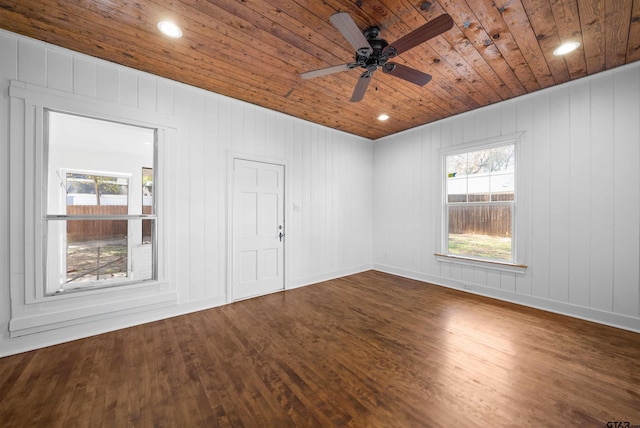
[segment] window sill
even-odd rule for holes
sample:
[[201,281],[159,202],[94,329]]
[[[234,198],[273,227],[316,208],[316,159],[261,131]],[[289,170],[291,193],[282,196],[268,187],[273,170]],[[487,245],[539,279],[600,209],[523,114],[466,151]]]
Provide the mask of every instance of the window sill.
[[447,263],[460,264],[474,267],[478,267],[520,274],[524,274],[528,266],[526,265],[501,262],[476,259],[458,256],[446,255],[436,253],[435,256],[437,261]]

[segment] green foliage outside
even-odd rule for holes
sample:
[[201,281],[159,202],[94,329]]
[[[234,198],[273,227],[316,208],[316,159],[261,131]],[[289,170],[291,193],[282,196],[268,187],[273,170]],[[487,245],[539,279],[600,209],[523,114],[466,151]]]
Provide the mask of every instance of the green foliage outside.
[[449,234],[449,254],[465,256],[471,256],[504,261],[511,261],[511,238],[485,235],[471,234]]

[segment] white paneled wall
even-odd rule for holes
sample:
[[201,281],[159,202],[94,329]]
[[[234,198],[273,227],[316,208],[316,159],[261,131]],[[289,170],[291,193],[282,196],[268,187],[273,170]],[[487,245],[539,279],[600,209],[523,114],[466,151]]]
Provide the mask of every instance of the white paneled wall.
[[[640,64],[632,64],[618,69],[428,125],[375,142],[374,157],[374,264],[379,269],[458,288],[469,286],[475,292],[640,331]],[[525,262],[529,267],[524,275],[439,262],[433,256],[438,250],[442,179],[438,175],[441,148],[509,134],[524,131],[519,162],[520,184],[518,221],[523,221],[530,233],[525,233]]]
[[[96,59],[0,30],[0,215],[0,356],[190,311],[226,303],[227,273],[228,159],[231,153],[252,157],[269,158],[286,162],[288,186],[286,214],[288,260],[286,284],[290,288],[370,268],[372,259],[373,147],[370,141],[198,89]],[[9,186],[21,184],[9,180],[10,116],[8,90],[11,79],[57,91],[62,96],[77,96],[85,100],[96,100],[110,104],[115,111],[124,107],[174,116],[178,135],[168,165],[176,178],[173,207],[169,228],[176,245],[167,249],[170,258],[175,259],[168,277],[173,279],[178,298],[177,306],[150,313],[134,314],[11,339],[8,330],[11,311],[25,302],[10,297],[10,271],[15,281],[24,281],[24,251],[20,248],[9,248],[10,227],[20,229],[13,232],[17,237],[24,236],[24,226],[19,219],[24,211],[24,206],[9,206]],[[9,210],[14,214],[10,225]]]

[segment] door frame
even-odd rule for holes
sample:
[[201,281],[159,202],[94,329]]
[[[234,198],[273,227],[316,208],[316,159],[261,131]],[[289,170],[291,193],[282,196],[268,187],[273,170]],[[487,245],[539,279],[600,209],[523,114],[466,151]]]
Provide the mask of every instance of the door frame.
[[248,161],[278,165],[283,166],[284,174],[283,223],[284,223],[285,239],[283,250],[284,259],[283,282],[283,291],[289,289],[289,254],[286,236],[289,233],[288,228],[288,220],[291,216],[288,200],[291,193],[291,180],[289,180],[289,172],[288,161],[284,159],[265,156],[254,155],[238,152],[228,151],[227,162],[227,233],[226,237],[227,241],[227,271],[226,276],[227,280],[225,302],[230,303],[234,302],[233,295],[233,254],[234,250],[233,245],[234,240],[233,231],[234,194],[235,184],[234,163],[236,159]]

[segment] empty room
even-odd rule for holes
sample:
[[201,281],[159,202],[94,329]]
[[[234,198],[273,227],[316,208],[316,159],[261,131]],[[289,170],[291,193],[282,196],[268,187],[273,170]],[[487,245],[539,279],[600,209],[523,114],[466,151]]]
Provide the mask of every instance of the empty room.
[[354,427],[535,426],[640,427],[640,0],[241,0],[0,0],[0,427]]

